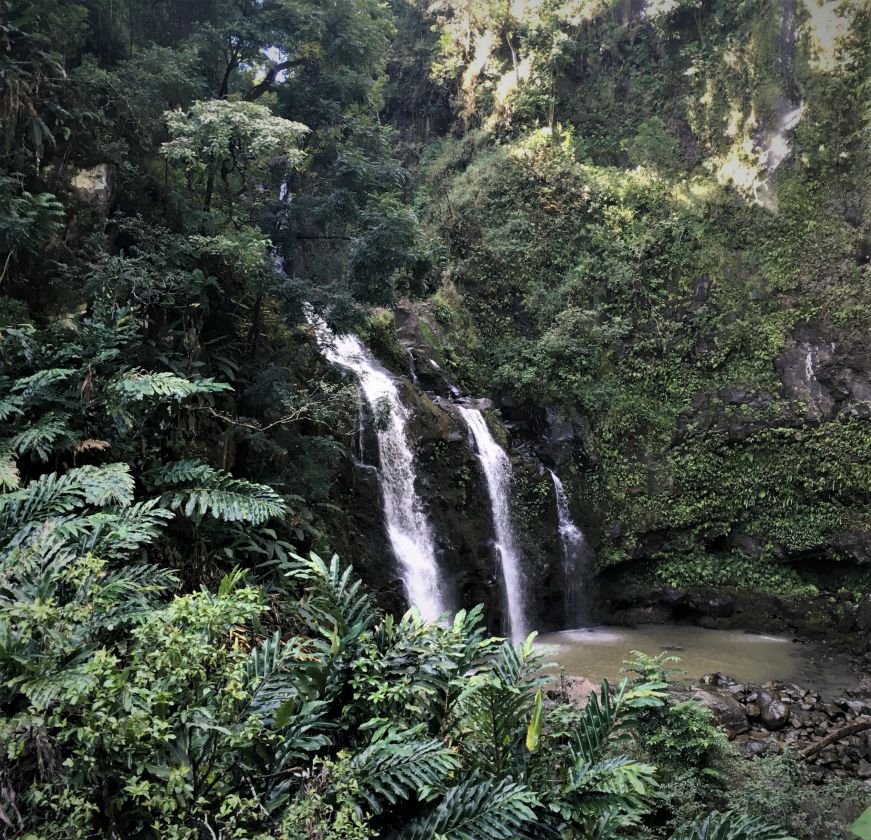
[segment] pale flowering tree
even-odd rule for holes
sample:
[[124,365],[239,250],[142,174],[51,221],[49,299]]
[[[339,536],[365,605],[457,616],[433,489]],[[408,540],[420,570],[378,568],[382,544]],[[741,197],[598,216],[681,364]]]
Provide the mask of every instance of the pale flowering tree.
[[208,212],[212,206],[216,176],[221,177],[231,216],[236,197],[246,192],[255,177],[265,175],[267,164],[280,158],[287,169],[299,167],[305,155],[299,147],[299,141],[310,130],[301,123],[274,116],[268,107],[254,102],[215,99],[196,102],[186,111],[179,110],[166,112],[165,116],[171,139],[162,145],[161,151],[168,163],[183,168],[191,182],[202,181],[205,190],[204,209]]

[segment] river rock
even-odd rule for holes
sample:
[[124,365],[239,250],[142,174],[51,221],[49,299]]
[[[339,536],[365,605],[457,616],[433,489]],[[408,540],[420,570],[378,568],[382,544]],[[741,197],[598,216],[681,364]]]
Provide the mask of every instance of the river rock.
[[749,722],[742,706],[729,692],[715,688],[697,689],[692,697],[709,707],[713,711],[719,723],[725,730],[730,739],[749,730]]
[[788,723],[790,716],[790,711],[789,706],[780,701],[772,701],[761,708],[761,719],[768,729],[773,730],[779,730],[784,728]]
[[754,758],[765,753],[767,750],[768,746],[765,741],[755,740],[749,740],[744,746],[744,753],[747,758]]

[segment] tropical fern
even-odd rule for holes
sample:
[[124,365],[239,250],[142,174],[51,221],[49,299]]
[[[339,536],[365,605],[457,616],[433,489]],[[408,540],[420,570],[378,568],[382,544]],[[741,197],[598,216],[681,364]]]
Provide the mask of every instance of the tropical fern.
[[448,790],[435,807],[413,821],[397,835],[398,840],[503,840],[507,838],[534,837],[544,839],[560,836],[537,823],[534,809],[540,804],[534,793],[523,785],[508,779],[479,779],[471,778]]
[[293,554],[293,559],[297,564],[289,573],[291,577],[307,585],[308,591],[298,607],[299,615],[313,631],[339,644],[346,645],[357,639],[374,621],[376,613],[369,595],[362,591],[360,578],[355,578],[352,565],[342,569],[338,556],[334,555],[328,567],[318,555],[311,553],[307,559]]
[[41,369],[30,375],[16,380],[11,389],[12,394],[19,394],[24,399],[28,399],[49,386],[68,380],[78,372],[71,368],[47,368]]
[[303,640],[295,638],[283,643],[279,630],[252,649],[247,665],[248,686],[251,693],[249,704],[250,711],[277,726],[299,701],[313,697],[316,692],[317,676],[322,666],[319,657],[311,655],[310,646]]
[[123,559],[144,546],[152,544],[157,538],[165,526],[167,521],[173,518],[173,513],[159,506],[159,500],[149,500],[115,511],[99,511],[82,518],[83,533],[78,545],[78,550],[83,553],[90,553],[109,559]]
[[479,768],[498,774],[520,769],[529,757],[524,745],[537,691],[549,678],[544,673],[545,659],[533,646],[535,634],[531,634],[524,644],[515,646],[506,640],[484,666],[468,678],[458,701],[464,728],[473,745],[472,759]]
[[[14,416],[22,414],[23,398],[19,395],[15,395],[9,394],[4,397],[0,397],[0,422],[5,422]],[[0,381],[0,386],[8,389],[8,379],[6,382]]]
[[15,458],[14,451],[9,441],[0,441],[0,490],[16,490],[20,485],[20,475]]
[[613,752],[628,738],[627,729],[634,724],[636,710],[662,702],[662,683],[641,684],[630,689],[624,679],[613,694],[607,681],[603,681],[599,695],[592,693],[571,737],[567,756],[568,764],[564,783],[548,792],[545,798],[548,809],[586,836],[605,836],[615,826],[631,826],[640,818],[656,785],[655,767]]
[[162,498],[163,503],[174,510],[181,510],[186,516],[201,517],[207,514],[227,522],[247,522],[253,524],[261,524],[271,518],[285,516],[287,509],[284,500],[270,487],[234,477],[194,458],[168,464],[152,473],[151,480],[158,489],[166,486],[177,488],[165,492]]
[[71,470],[63,475],[48,473],[12,492],[0,495],[0,538],[10,540],[13,545],[48,517],[64,515],[86,506],[102,507],[111,504],[128,507],[133,501],[134,482],[127,464],[115,463],[99,466],[85,466]]
[[358,782],[358,796],[367,803],[372,813],[381,813],[387,805],[394,805],[415,795],[420,799],[428,799],[434,791],[443,788],[448,779],[459,768],[459,759],[456,753],[444,745],[439,739],[420,739],[420,727],[400,732],[386,733],[383,727],[368,746],[353,757],[351,764]]
[[386,615],[373,631],[370,644],[363,655],[354,661],[352,682],[359,697],[364,698],[372,714],[398,720],[404,719],[411,723],[426,719],[432,734],[444,733],[453,725],[456,704],[474,674],[489,668],[489,661],[497,649],[497,640],[486,638],[481,622],[481,606],[468,612],[460,610],[449,625],[425,622],[415,610],[408,610],[398,623],[391,615]]
[[141,401],[147,398],[157,397],[163,399],[170,398],[179,401],[195,396],[228,391],[232,391],[232,386],[226,383],[217,382],[210,378],[192,380],[167,371],[152,373],[133,368],[122,373],[109,386],[110,393],[124,402]]
[[10,443],[13,449],[19,454],[34,453],[43,463],[47,461],[59,442],[64,442],[64,449],[72,445],[75,437],[69,425],[69,415],[49,412],[40,417],[36,422],[28,426],[20,432],[12,437]]
[[760,819],[732,812],[713,812],[708,816],[680,828],[672,835],[671,840],[796,840],[792,836]]

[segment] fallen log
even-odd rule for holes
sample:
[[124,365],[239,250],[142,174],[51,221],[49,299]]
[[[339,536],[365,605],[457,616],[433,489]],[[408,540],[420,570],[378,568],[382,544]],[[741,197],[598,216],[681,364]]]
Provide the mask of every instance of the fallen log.
[[826,747],[849,736],[871,729],[871,718],[863,721],[859,721],[834,731],[819,741],[811,745],[800,752],[800,756],[805,759],[809,759]]

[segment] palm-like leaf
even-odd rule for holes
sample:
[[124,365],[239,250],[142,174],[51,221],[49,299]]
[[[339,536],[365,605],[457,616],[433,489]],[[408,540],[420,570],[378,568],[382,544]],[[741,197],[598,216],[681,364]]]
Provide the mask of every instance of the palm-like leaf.
[[268,486],[235,478],[194,458],[166,465],[152,474],[152,481],[157,488],[174,487],[163,494],[162,502],[172,509],[181,511],[187,516],[202,516],[208,513],[215,518],[228,522],[247,522],[253,524],[261,524],[273,517],[283,517],[287,511],[284,501],[273,489]]
[[537,825],[535,809],[539,803],[533,792],[524,786],[507,779],[470,780],[450,789],[432,810],[410,823],[398,836],[399,840],[431,840],[436,837],[442,840],[505,840],[509,838],[535,837],[544,840],[552,835],[545,827]]
[[416,794],[419,798],[426,798],[432,790],[442,788],[449,777],[458,769],[459,760],[456,754],[437,739],[420,739],[418,730],[408,730],[400,733],[384,734],[355,756],[351,764],[358,782],[359,796],[366,802],[373,813],[381,813],[388,804],[395,804]]
[[469,737],[474,742],[473,759],[477,766],[489,772],[500,774],[528,758],[524,744],[530,717],[533,711],[537,690],[550,679],[543,674],[544,657],[532,647],[533,635],[525,643],[515,646],[506,641],[501,646],[486,667],[468,678],[458,701]]
[[40,417],[35,423],[29,425],[12,437],[10,443],[13,449],[20,454],[33,453],[43,462],[47,461],[53,450],[62,442],[66,448],[73,444],[74,436],[69,426],[69,415],[49,412]]
[[732,812],[714,812],[705,818],[680,828],[672,835],[671,840],[796,840],[782,830],[770,825],[763,820]]
[[265,639],[261,644],[253,647],[247,664],[247,672],[251,697],[249,704],[251,712],[279,725],[283,716],[293,709],[297,702],[313,696],[318,675],[323,666],[320,658],[309,651],[311,645],[300,639],[293,639],[287,642],[282,642],[280,631],[276,631],[274,635]]
[[313,553],[307,559],[294,555],[297,564],[288,575],[307,584],[308,590],[299,607],[300,615],[312,630],[329,639],[338,636],[337,642],[350,643],[374,622],[376,613],[369,595],[361,590],[361,581],[353,575],[353,566],[347,566],[343,571],[338,557],[334,554],[328,567],[319,556]]
[[126,464],[117,463],[100,466],[86,466],[71,470],[62,476],[55,473],[44,474],[24,487],[12,492],[0,495],[0,538],[15,540],[15,535],[31,530],[49,517],[64,515],[88,505],[100,507],[112,504],[127,506],[132,502],[134,481]]

